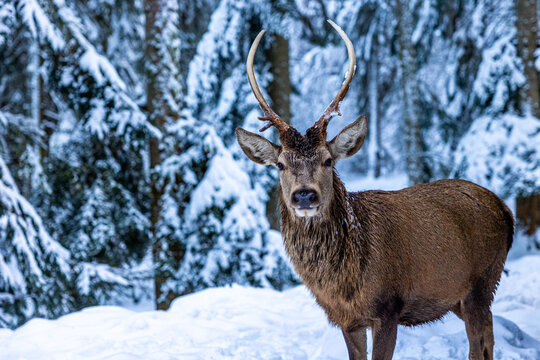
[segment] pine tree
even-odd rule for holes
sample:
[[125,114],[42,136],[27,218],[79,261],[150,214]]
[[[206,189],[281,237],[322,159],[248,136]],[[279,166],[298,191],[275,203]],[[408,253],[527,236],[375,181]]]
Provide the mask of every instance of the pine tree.
[[396,0],[395,5],[395,15],[398,22],[398,29],[397,34],[399,45],[400,68],[401,72],[400,80],[402,90],[403,112],[403,125],[404,139],[406,151],[406,171],[409,177],[409,181],[411,185],[425,182],[429,179],[424,175],[423,156],[423,145],[421,123],[421,117],[418,82],[417,78],[417,66],[416,51],[412,39],[414,29],[413,16],[413,9],[410,8],[410,3],[406,1]]
[[[535,118],[540,119],[540,88],[538,79],[539,75],[536,66],[536,61],[535,52],[538,47],[538,10],[537,1],[527,0],[525,1],[514,1],[514,5],[516,13],[517,45],[518,53],[522,61],[525,75],[527,81],[522,92],[523,102],[531,108],[528,109]],[[540,248],[540,215],[540,187],[520,193],[516,201],[516,216],[521,225],[525,228],[525,233],[530,236],[534,235],[538,230],[539,234],[535,241],[536,248]]]
[[[363,113],[370,119],[370,139],[363,153],[340,165],[340,170],[356,176],[408,171],[412,182],[458,176],[480,183],[508,199],[518,197],[517,215],[533,234],[535,228],[540,168],[537,71],[534,56],[538,34],[528,29],[537,22],[534,2],[470,0],[455,2],[352,1],[212,0],[185,2],[160,0],[104,2],[33,0],[0,1],[0,143],[2,167],[3,219],[18,219],[1,227],[0,256],[11,272],[29,278],[18,281],[0,270],[1,291],[9,295],[1,306],[3,326],[15,326],[34,314],[50,316],[91,304],[119,302],[124,296],[135,300],[150,289],[151,280],[156,280],[158,306],[165,309],[174,297],[207,287],[235,283],[282,288],[296,282],[283,253],[275,219],[270,227],[264,211],[278,179],[275,171],[249,163],[236,144],[234,129],[239,126],[255,131],[260,127],[260,110],[245,77],[245,59],[252,40],[263,27],[268,30],[255,60],[258,83],[278,114],[303,129],[318,118],[341,84],[347,60],[342,42],[324,20],[333,18],[351,36],[358,58],[355,78],[346,100],[341,105],[343,116],[332,119],[330,134]],[[56,308],[40,297],[40,289],[60,302]],[[13,239],[16,226],[30,236]],[[36,252],[13,250],[25,243]],[[47,281],[37,281],[34,263]]]
[[[234,137],[234,128],[243,124],[252,127],[258,126],[256,103],[252,97],[245,75],[245,59],[252,36],[259,28],[251,30],[252,22],[261,21],[251,5],[226,0],[221,2],[211,17],[207,32],[200,41],[186,76],[186,106],[177,122],[167,124],[163,141],[167,156],[157,168],[163,190],[158,234],[163,238],[158,265],[166,280],[158,301],[165,307],[177,296],[212,286],[218,286],[235,283],[282,288],[296,281],[280,249],[280,241],[271,235],[265,213],[269,184],[275,183],[275,176],[270,176],[267,170],[258,169],[244,159]],[[250,180],[257,177],[257,182]]]
[[[55,317],[74,309],[74,299],[71,287],[71,279],[72,273],[69,252],[50,237],[35,209],[20,193],[3,159],[0,156],[0,327],[15,327],[35,316]],[[6,121],[14,121],[14,115],[0,114],[0,129],[5,130]]]
[[[135,286],[132,272],[126,266],[135,264],[145,255],[148,242],[148,230],[144,160],[146,139],[153,130],[145,123],[143,114],[127,92],[131,89],[120,77],[111,63],[89,39],[85,32],[93,27],[92,36],[100,33],[91,18],[84,21],[86,28],[81,26],[82,21],[75,10],[67,4],[47,1],[41,4],[31,0],[18,0],[13,8],[13,31],[5,44],[9,62],[26,66],[27,71],[16,70],[11,73],[23,75],[23,81],[10,76],[9,69],[1,75],[8,85],[0,91],[17,88],[23,84],[19,103],[10,101],[9,112],[26,116],[28,120],[16,129],[11,122],[7,128],[11,140],[6,144],[7,164],[22,192],[42,214],[46,230],[70,251],[74,262],[73,291],[77,293],[78,307],[110,301],[120,292],[131,292]],[[99,37],[94,40],[102,51],[108,51]],[[84,16],[91,13],[82,11]]]
[[[166,132],[166,127],[175,123],[180,115],[180,96],[182,90],[177,66],[181,41],[178,37],[178,9],[176,1],[160,0],[148,0],[144,2],[146,21],[145,56],[147,60],[146,71],[148,121],[162,133]],[[156,305],[158,309],[166,309],[174,297],[164,290],[164,285],[170,276],[164,266],[168,259],[168,251],[173,244],[167,238],[167,230],[163,223],[162,212],[167,211],[164,196],[164,185],[160,180],[159,168],[166,155],[162,154],[164,148],[163,139],[152,137],[149,142],[151,175],[151,191],[150,220],[153,240],[152,251],[154,266],[154,280]],[[183,178],[174,178],[174,182],[182,183]],[[174,257],[170,260],[178,258]]]

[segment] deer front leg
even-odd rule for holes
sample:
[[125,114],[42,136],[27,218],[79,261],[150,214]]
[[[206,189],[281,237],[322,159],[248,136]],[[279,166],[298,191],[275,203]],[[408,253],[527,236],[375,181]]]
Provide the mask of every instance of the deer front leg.
[[366,328],[359,328],[351,331],[342,330],[345,341],[347,347],[350,360],[366,360],[367,358]]

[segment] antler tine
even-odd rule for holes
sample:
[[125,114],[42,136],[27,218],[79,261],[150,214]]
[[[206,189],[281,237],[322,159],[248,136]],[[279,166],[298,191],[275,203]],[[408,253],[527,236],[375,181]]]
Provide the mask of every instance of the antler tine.
[[261,40],[266,31],[267,30],[262,30],[253,42],[249,51],[246,64],[247,72],[249,83],[254,94],[259,103],[260,106],[264,113],[264,117],[259,117],[260,120],[266,120],[270,122],[260,129],[260,132],[267,130],[270,126],[274,126],[279,130],[280,134],[288,129],[289,125],[286,123],[273,111],[265,100],[258,86],[253,69],[253,64],[256,51]]
[[336,30],[345,43],[347,48],[349,65],[346,77],[337,95],[336,96],[324,112],[320,119],[315,123],[314,127],[320,129],[322,134],[326,135],[326,128],[330,120],[335,113],[341,116],[339,109],[339,103],[343,100],[347,93],[355,71],[356,63],[354,47],[351,41],[343,30],[331,20],[327,20],[330,25]]

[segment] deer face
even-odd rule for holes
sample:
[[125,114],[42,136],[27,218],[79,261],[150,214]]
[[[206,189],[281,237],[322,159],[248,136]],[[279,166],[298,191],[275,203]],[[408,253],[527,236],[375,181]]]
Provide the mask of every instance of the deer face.
[[346,127],[330,142],[319,143],[320,138],[311,138],[309,129],[305,136],[301,136],[296,130],[292,131],[293,139],[288,138],[282,139],[282,146],[276,145],[263,137],[240,128],[236,130],[237,139],[244,153],[254,162],[266,165],[274,165],[279,171],[281,189],[284,201],[288,208],[299,217],[311,217],[323,212],[332,200],[333,192],[333,178],[334,166],[338,160],[352,156],[361,148],[367,133],[367,121],[365,116],[362,116]]
[[298,151],[290,150],[282,150],[277,160],[276,165],[279,171],[281,189],[284,201],[288,208],[294,211],[298,216],[303,217],[313,216],[318,213],[325,204],[329,203],[332,186],[333,172],[333,160],[331,155],[325,147],[321,147],[313,150],[310,155],[304,155]]
[[248,78],[252,89],[265,115],[258,119],[270,121],[261,131],[273,126],[279,131],[281,146],[275,144],[258,135],[239,128],[236,131],[238,141],[245,154],[252,160],[260,164],[274,165],[279,169],[281,188],[284,201],[289,210],[300,217],[310,217],[323,213],[331,201],[333,194],[333,178],[334,166],[339,159],[351,156],[357,152],[363,144],[367,131],[366,117],[362,116],[346,127],[330,142],[326,142],[326,128],[333,114],[339,113],[338,106],[345,96],[347,92],[355,70],[355,61],[354,50],[351,42],[341,28],[329,20],[329,22],[344,40],[347,46],[349,61],[349,66],[347,76],[337,95],[317,122],[302,135],[293,127],[284,122],[269,106],[264,99],[255,79],[253,68],[253,61],[257,47],[265,31],[261,31],[251,46],[247,61],[247,68]]

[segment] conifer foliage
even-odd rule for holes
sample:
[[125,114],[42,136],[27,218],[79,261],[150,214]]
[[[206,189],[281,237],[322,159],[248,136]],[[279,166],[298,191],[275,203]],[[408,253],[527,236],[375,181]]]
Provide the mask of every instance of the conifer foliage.
[[70,294],[71,275],[70,258],[69,252],[50,236],[35,209],[20,193],[4,161],[0,158],[0,327],[13,327],[18,325],[25,319],[35,316],[58,316],[72,309],[73,303]]
[[154,254],[157,273],[164,279],[157,294],[158,306],[167,307],[174,297],[212,286],[219,286],[234,283],[282,288],[296,281],[280,250],[279,239],[269,234],[269,225],[265,215],[266,189],[252,178],[268,178],[266,186],[275,181],[265,170],[256,169],[241,156],[232,134],[236,126],[254,121],[256,110],[245,80],[245,59],[250,32],[248,18],[258,16],[252,6],[234,1],[222,1],[208,21],[208,30],[194,50],[194,55],[186,74],[185,108],[178,120],[165,122],[162,149],[163,162],[154,169],[160,191],[161,206],[155,234],[159,252]]
[[89,305],[139,301],[143,297],[152,298],[159,308],[167,308],[175,297],[208,287],[235,283],[282,288],[298,283],[283,253],[279,232],[270,229],[266,213],[270,190],[277,188],[277,171],[248,162],[235,141],[234,130],[239,126],[255,132],[260,128],[260,110],[245,76],[245,61],[251,42],[262,28],[268,31],[255,58],[255,72],[263,94],[300,130],[313,124],[340,87],[348,60],[342,42],[324,22],[328,17],[340,25],[351,38],[357,53],[356,74],[347,98],[340,106],[343,116],[331,120],[330,136],[361,113],[369,115],[371,132],[364,150],[355,158],[341,163],[338,170],[348,176],[372,178],[404,173],[411,183],[449,177],[467,178],[489,188],[509,201],[521,199],[520,215],[529,226],[529,250],[540,246],[536,207],[540,190],[540,129],[533,79],[539,68],[526,29],[534,14],[513,0],[441,2],[427,0],[409,1],[207,0],[199,1],[153,0],[116,1],[0,0],[0,326],[15,327],[35,315],[51,317]]

